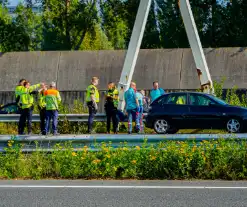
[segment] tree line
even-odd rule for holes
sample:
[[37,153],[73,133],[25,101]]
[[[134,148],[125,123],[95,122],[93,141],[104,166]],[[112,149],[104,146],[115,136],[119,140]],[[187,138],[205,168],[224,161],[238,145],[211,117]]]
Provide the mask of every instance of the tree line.
[[[89,50],[112,49],[127,49],[140,0],[24,0],[24,4],[19,4],[13,15],[10,15],[7,10],[8,0],[0,0],[0,42],[0,52],[21,51],[37,51],[41,50],[45,51],[56,50]],[[243,47],[247,45],[247,0],[190,0],[193,13],[203,47]],[[189,46],[185,30],[179,9],[178,0],[153,0],[150,11],[141,47],[146,49],[163,48],[188,48]],[[31,8],[37,4],[42,6],[42,13],[34,13]]]

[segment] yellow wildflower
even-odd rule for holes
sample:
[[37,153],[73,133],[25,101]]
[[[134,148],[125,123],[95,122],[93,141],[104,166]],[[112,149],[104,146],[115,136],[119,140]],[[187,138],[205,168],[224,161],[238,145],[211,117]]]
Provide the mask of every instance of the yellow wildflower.
[[72,152],[72,156],[76,156],[78,155],[74,152]]
[[123,151],[127,151],[128,149],[125,147],[123,147]]
[[151,156],[150,160],[152,161],[157,159],[156,158],[155,156]]
[[105,156],[108,158],[108,160],[111,156],[109,154]]
[[140,150],[140,146],[136,146],[136,149],[139,150]]
[[132,164],[136,164],[137,163],[136,160],[132,160],[131,162]]
[[97,159],[95,160],[93,160],[93,164],[97,164],[100,163],[101,160]]
[[7,144],[9,145],[7,146],[12,147],[12,144],[10,143]]
[[192,151],[193,152],[195,152],[196,148],[196,146],[193,146]]
[[108,148],[104,148],[105,153],[106,152],[109,152],[109,149]]

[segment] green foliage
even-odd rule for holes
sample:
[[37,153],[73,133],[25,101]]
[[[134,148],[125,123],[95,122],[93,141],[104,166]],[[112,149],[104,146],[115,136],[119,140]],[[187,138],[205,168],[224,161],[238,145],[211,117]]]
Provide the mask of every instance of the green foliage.
[[124,17],[125,10],[124,9],[124,3],[120,0],[115,0],[113,4],[113,1],[101,1],[100,3],[100,7],[102,15],[102,25],[105,32],[108,38],[114,47],[114,49],[124,49],[127,47],[126,42],[127,33],[128,29],[127,27],[127,23]]
[[25,30],[23,25],[19,25],[14,22],[13,23],[11,16],[7,13],[7,8],[3,7],[0,7],[0,52],[20,51],[26,51],[28,50],[28,46],[30,43],[30,39],[28,35]]
[[[36,0],[42,5],[43,9],[42,14],[36,14],[31,11],[31,7],[35,5],[31,0],[25,0],[25,6],[21,4],[18,7],[14,16],[10,16],[6,10],[7,0],[0,0],[3,5],[0,9],[0,52],[19,51],[46,50],[81,50],[118,49],[126,49],[128,45],[136,17],[140,0],[63,0]],[[225,0],[221,1],[213,0],[191,0],[190,3],[203,47],[245,47],[247,44],[246,35],[247,31],[245,26],[247,15],[246,11],[247,7],[246,1],[240,0]],[[140,48],[188,48],[189,44],[180,12],[177,0],[156,0],[152,2],[142,43]]]
[[238,180],[247,179],[246,141],[230,139],[226,140],[222,139],[215,141],[203,141],[198,143],[191,141],[180,142],[170,141],[165,141],[155,145],[148,145],[147,140],[140,146],[128,147],[127,143],[123,143],[117,148],[113,148],[112,143],[96,143],[91,147],[101,149],[98,151],[92,151],[85,145],[75,147],[80,151],[74,152],[75,143],[70,142],[62,144],[57,144],[52,148],[55,150],[48,154],[39,148],[41,143],[35,143],[37,151],[29,154],[22,153],[22,145],[17,142],[14,138],[8,142],[8,147],[5,148],[6,154],[0,154],[0,178],[19,178],[40,179],[51,178],[74,179],[80,179],[82,178],[91,179],[95,178],[100,179],[110,178],[133,179],[215,179]]
[[69,0],[64,1],[54,0],[42,0],[44,11],[43,15],[44,33],[44,41],[43,50],[72,50],[70,49],[78,50],[81,46],[87,32],[94,32],[95,25],[99,20],[97,13],[96,0],[89,1]]
[[106,50],[113,49],[110,42],[108,41],[107,37],[103,31],[102,31],[101,27],[97,24],[96,26],[95,24],[94,30],[95,30],[94,34],[87,32],[85,36],[81,46],[80,47],[81,50]]

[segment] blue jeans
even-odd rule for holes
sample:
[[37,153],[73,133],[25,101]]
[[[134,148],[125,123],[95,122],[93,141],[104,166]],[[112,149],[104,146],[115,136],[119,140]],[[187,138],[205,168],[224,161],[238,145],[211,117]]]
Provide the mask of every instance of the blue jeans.
[[140,110],[138,114],[138,119],[140,123],[140,131],[143,132],[144,132],[143,116],[144,107],[142,106],[140,106]]
[[138,132],[140,131],[140,127],[139,114],[136,109],[132,110],[127,110],[128,116],[128,132],[131,133],[132,131],[132,123],[135,119],[136,127],[136,131]]
[[94,118],[97,112],[97,110],[96,110],[94,105],[93,104],[92,100],[91,102],[87,102],[87,105],[89,110],[88,125],[88,131],[86,132],[91,133],[92,131]]
[[57,132],[58,116],[58,110],[47,110],[46,113],[46,122],[45,129],[46,135],[49,131],[49,127],[51,119],[52,119],[52,124],[53,134],[56,134]]

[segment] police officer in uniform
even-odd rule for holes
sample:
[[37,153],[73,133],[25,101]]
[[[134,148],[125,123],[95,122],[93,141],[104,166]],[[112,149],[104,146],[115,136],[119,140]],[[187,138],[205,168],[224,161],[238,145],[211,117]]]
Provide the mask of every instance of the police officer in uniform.
[[108,90],[106,95],[105,110],[107,118],[107,133],[111,134],[110,133],[111,119],[113,123],[113,131],[116,135],[117,133],[118,124],[117,113],[117,109],[119,101],[119,93],[114,83],[110,82],[108,85]]
[[91,81],[91,83],[87,88],[86,98],[87,106],[89,110],[88,127],[88,133],[92,134],[92,127],[95,115],[96,115],[98,109],[98,105],[97,105],[99,101],[99,94],[98,90],[96,86],[98,85],[99,79],[97,77],[93,77]]

